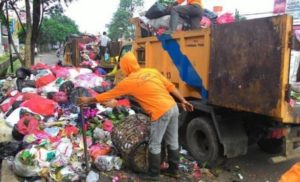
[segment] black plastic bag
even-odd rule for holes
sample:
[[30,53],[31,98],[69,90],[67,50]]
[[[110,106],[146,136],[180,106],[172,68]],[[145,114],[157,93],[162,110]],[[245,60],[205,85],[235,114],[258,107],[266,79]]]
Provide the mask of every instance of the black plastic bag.
[[14,125],[12,132],[12,135],[13,139],[17,140],[18,141],[22,141],[24,137],[24,135],[19,132],[17,126],[18,125]]
[[30,70],[26,68],[20,68],[16,70],[16,77],[20,79],[25,79],[26,77],[31,75],[31,70]]
[[78,88],[73,89],[69,97],[70,97],[69,100],[71,104],[76,104],[76,101],[78,97],[91,97],[91,95],[87,89],[82,87],[76,87]]
[[94,87],[93,90],[98,93],[102,93],[112,89],[112,87],[110,86],[102,87],[104,86],[96,86],[98,87]]
[[20,112],[19,117],[22,118],[26,116],[32,116],[36,118],[37,120],[41,121],[42,120],[41,116],[40,116],[37,114],[35,114],[25,109],[21,109]]
[[20,105],[24,102],[22,101],[15,101],[12,105],[12,106],[9,110],[5,115],[7,117],[16,109],[20,107]]
[[147,11],[145,16],[150,19],[154,19],[159,18],[168,14],[169,14],[165,7],[161,4],[157,2],[155,4],[150,7],[148,11]]
[[32,88],[36,88],[35,83],[35,81],[33,80],[26,80],[18,78],[16,82],[18,91],[19,91],[21,92],[23,88],[29,87]]
[[2,160],[7,157],[11,156],[15,156],[18,152],[22,150],[24,147],[23,143],[18,141],[11,141],[7,142],[1,142],[0,145],[0,151],[1,155],[0,156],[0,160]]
[[65,82],[59,87],[59,91],[61,91],[67,93],[67,95],[70,95],[73,89],[74,89],[74,85],[71,81],[67,81]]

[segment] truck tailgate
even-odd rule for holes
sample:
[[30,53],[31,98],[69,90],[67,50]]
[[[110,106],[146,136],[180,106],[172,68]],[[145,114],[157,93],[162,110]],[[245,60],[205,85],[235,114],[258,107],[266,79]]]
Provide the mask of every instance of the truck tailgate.
[[289,60],[290,54],[289,41],[289,37],[292,27],[292,17],[284,16],[271,17],[238,22],[233,24],[228,24],[217,26],[212,30],[211,50],[210,59],[209,92],[209,103],[219,106],[271,116],[287,121],[287,104],[285,100],[286,89],[288,82]]

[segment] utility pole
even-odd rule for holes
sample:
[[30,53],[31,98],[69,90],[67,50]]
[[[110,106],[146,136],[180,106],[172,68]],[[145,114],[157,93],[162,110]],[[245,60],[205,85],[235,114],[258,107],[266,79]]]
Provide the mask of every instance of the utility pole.
[[11,46],[12,42],[10,30],[9,24],[9,20],[8,7],[8,1],[6,1],[6,8],[7,22],[6,26],[7,26],[8,45],[9,51],[10,57],[9,55],[10,59],[11,73],[13,73],[13,66],[12,53]]

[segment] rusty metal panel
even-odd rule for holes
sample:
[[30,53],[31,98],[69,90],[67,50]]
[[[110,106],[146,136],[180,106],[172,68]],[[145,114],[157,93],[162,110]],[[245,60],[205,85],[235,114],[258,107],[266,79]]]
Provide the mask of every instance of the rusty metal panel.
[[281,107],[280,103],[282,99],[282,89],[285,89],[282,80],[283,53],[285,33],[285,22],[286,16],[279,16],[238,22],[233,24],[228,24],[214,27],[212,31],[211,58],[209,81],[209,103],[216,105],[239,110],[252,112],[272,116],[276,116]]

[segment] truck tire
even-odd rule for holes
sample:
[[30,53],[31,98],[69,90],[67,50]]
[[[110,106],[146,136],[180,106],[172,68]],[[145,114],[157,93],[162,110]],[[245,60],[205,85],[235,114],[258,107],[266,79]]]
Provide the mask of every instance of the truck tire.
[[186,138],[187,144],[187,148],[190,153],[194,158],[196,160],[201,163],[205,163],[210,166],[214,166],[219,165],[222,160],[223,162],[223,159],[220,154],[220,152],[221,148],[214,128],[211,123],[212,123],[210,119],[202,117],[198,117],[191,120],[192,121],[188,124]]
[[263,138],[259,140],[258,143],[257,143],[261,150],[269,154],[278,154],[282,152],[283,138],[277,139],[274,138],[272,139]]

